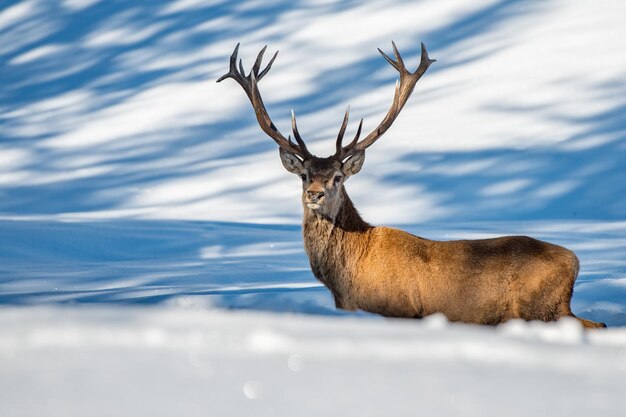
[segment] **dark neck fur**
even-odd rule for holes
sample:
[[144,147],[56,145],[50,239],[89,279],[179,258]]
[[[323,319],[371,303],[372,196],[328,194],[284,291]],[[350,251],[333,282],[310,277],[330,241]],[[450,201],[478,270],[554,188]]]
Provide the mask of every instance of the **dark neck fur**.
[[323,224],[328,227],[337,228],[345,232],[364,232],[373,227],[361,218],[361,217],[344,188],[343,187],[342,192],[343,203],[338,210],[337,214],[334,219],[330,217],[316,213],[312,210],[305,207],[304,210],[304,225],[306,230],[308,224],[317,223],[321,226]]
[[344,188],[343,193],[344,202],[339,211],[335,220],[335,226],[347,232],[363,232],[373,227],[362,219],[358,211],[357,211]]
[[373,227],[362,219],[344,189],[342,189],[342,204],[339,208],[334,219],[315,212],[305,206],[303,230],[304,243],[313,274],[332,292],[337,306],[344,308],[350,308],[343,300],[343,294],[348,293],[351,280],[349,270],[349,265],[353,265],[363,254],[364,246],[358,243],[362,241],[362,235]]

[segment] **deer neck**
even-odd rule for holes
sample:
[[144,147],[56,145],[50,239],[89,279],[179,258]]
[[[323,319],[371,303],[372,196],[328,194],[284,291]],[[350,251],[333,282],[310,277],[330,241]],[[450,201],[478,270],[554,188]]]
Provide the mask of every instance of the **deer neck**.
[[349,233],[361,233],[365,232],[373,227],[362,219],[344,188],[341,189],[342,197],[337,209],[330,215],[323,214],[318,211],[308,208],[304,203],[304,219],[303,223],[304,227],[305,239],[309,237],[317,239],[334,235],[340,236]]
[[355,264],[364,251],[363,238],[372,227],[362,219],[346,192],[342,188],[342,199],[335,216],[325,216],[304,206],[303,234],[305,247],[314,275],[336,295],[342,292],[341,288],[349,281],[350,266]]

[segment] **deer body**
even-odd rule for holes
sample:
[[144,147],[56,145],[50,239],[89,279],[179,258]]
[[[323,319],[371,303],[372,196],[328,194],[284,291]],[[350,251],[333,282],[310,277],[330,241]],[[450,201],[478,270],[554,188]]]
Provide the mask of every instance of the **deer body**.
[[[570,303],[579,265],[574,253],[562,247],[524,236],[510,236],[484,240],[432,241],[392,228],[371,226],[360,217],[344,187],[345,180],[360,171],[365,159],[365,150],[383,135],[396,119],[412,92],[417,82],[433,62],[422,45],[420,64],[414,73],[408,71],[393,41],[395,61],[380,51],[383,56],[400,74],[390,109],[380,124],[360,141],[362,119],[353,141],[344,146],[342,142],[348,121],[349,109],[345,115],[337,138],[335,155],[324,158],[316,157],[309,152],[298,131],[295,116],[292,112],[292,130],[297,143],[283,136],[272,122],[262,101],[257,82],[268,72],[276,56],[261,71],[261,63],[265,47],[259,54],[250,72],[246,77],[241,60],[237,69],[238,44],[230,59],[230,71],[217,81],[231,77],[241,85],[252,104],[258,122],[263,131],[279,145],[280,158],[286,170],[302,178],[303,228],[304,245],[314,274],[331,292],[337,307],[348,310],[363,310],[391,317],[419,318],[435,313],[443,313],[452,321],[483,324],[496,324],[513,318],[548,321],[572,315]],[[579,319],[585,327],[606,327],[601,323]]]
[[391,317],[420,318],[437,312],[445,314],[450,320],[482,324],[496,324],[511,318],[548,321],[572,315],[569,306],[573,286],[578,270],[578,260],[572,252],[564,248],[524,236],[513,236],[493,239],[449,241],[443,242],[424,239],[393,228],[371,226],[364,223],[348,199],[335,220],[319,215],[305,206],[303,230],[305,247],[314,275],[332,292],[337,307],[349,310],[359,309]]

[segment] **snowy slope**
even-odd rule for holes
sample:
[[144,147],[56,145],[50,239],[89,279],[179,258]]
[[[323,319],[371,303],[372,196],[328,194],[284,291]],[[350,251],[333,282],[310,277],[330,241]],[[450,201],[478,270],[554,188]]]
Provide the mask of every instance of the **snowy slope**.
[[0,406],[5,417],[76,416],[312,416],[444,416],[457,415],[482,417],[499,416],[622,416],[626,407],[626,330],[584,333],[576,322],[531,326],[524,323],[510,323],[497,329],[445,325],[445,319],[436,316],[421,322],[346,318],[318,318],[204,311],[124,308],[103,310],[83,309],[57,310],[41,309],[11,309],[0,312]]
[[[75,221],[23,220],[0,220],[0,304],[36,305],[46,303],[178,304],[178,298],[192,296],[197,304],[216,307],[319,314],[338,314],[329,293],[312,275],[304,250],[299,226],[284,226],[235,223],[139,220]],[[412,233],[438,240],[494,237],[502,233],[530,235],[569,247],[577,253],[581,262],[581,271],[575,287],[572,310],[583,317],[604,322],[611,326],[626,326],[626,222],[533,222],[458,223],[455,228],[441,224],[407,227]]]
[[431,67],[391,130],[368,153],[364,170],[347,184],[352,196],[367,218],[375,222],[407,224],[430,220],[588,219],[623,220],[626,212],[626,183],[622,179],[626,163],[624,107],[626,70],[623,2],[481,0],[477,1],[334,1],[330,0],[214,1],[189,0],[136,2],[85,0],[1,2],[0,21],[3,90],[0,94],[0,150],[0,212],[26,214],[75,214],[93,217],[142,217],[257,222],[299,223],[298,180],[281,168],[274,143],[260,132],[244,93],[233,81],[214,83],[228,68],[228,58],[237,41],[242,43],[240,55],[248,67],[264,44],[280,52],[271,72],[261,83],[262,95],[277,126],[287,135],[291,108],[299,115],[300,130],[314,153],[329,155],[346,106],[352,104],[352,130],[362,116],[366,132],[381,120],[391,101],[396,73],[375,50],[379,47],[389,52],[393,38],[409,63],[417,65],[420,40],[438,61]]

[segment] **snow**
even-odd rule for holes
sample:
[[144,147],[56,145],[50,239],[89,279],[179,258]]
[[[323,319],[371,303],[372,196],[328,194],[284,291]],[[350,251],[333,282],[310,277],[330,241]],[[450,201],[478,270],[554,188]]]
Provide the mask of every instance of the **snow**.
[[[39,220],[31,217],[0,220],[0,303],[18,305],[98,303],[141,304],[177,303],[177,298],[192,296],[213,307],[319,314],[338,314],[329,293],[312,275],[303,247],[300,227],[293,225],[266,225],[237,223],[108,219],[99,221],[67,218],[52,221],[45,216]],[[504,234],[533,236],[571,248],[581,259],[581,271],[576,284],[572,307],[576,314],[614,326],[626,326],[626,237],[626,222],[557,222],[520,221],[456,224],[455,228],[435,223],[405,227],[409,232],[437,240],[487,238]]]
[[[384,1],[284,0],[235,2],[186,0],[149,2],[10,0],[0,4],[0,80],[0,381],[0,416],[302,415],[623,416],[626,373],[626,156],[624,3],[611,1]],[[571,319],[551,324],[512,322],[493,328],[452,324],[440,315],[417,321],[387,320],[370,314],[337,311],[327,290],[312,275],[301,244],[299,180],[282,169],[274,143],[260,132],[244,93],[233,81],[214,83],[227,70],[228,58],[237,42],[246,68],[264,45],[280,54],[260,88],[277,128],[287,135],[291,108],[298,114],[299,128],[314,153],[330,154],[346,106],[352,104],[349,136],[362,116],[366,133],[380,121],[390,104],[396,74],[375,50],[389,50],[393,38],[409,66],[417,65],[420,40],[437,61],[422,79],[392,129],[368,151],[363,171],[347,182],[348,191],[367,221],[395,226],[431,239],[483,238],[509,234],[529,235],[574,249],[582,263],[571,306],[577,315],[609,324],[608,331],[584,331]]]
[[420,41],[424,41],[436,63],[428,71],[388,135],[369,151],[364,171],[350,181],[350,192],[367,218],[376,223],[413,224],[426,221],[537,219],[580,219],[622,220],[626,209],[626,188],[620,176],[624,160],[624,86],[626,37],[622,36],[624,5],[618,2],[597,3],[564,1],[520,2],[507,0],[391,2],[290,1],[254,2],[144,2],[128,5],[93,0],[61,3],[34,0],[6,4],[0,11],[4,90],[0,104],[3,126],[1,152],[20,153],[20,159],[0,175],[4,197],[0,201],[0,212],[37,215],[66,213],[94,217],[210,220],[298,224],[300,216],[297,181],[280,167],[274,143],[260,132],[244,93],[232,80],[214,83],[227,69],[228,57],[237,42],[241,42],[240,55],[247,66],[266,43],[269,51],[281,50],[270,74],[260,82],[265,101],[277,127],[288,134],[290,108],[299,115],[300,130],[316,154],[329,155],[346,106],[352,104],[351,133],[362,116],[366,133],[380,121],[391,101],[396,73],[377,53],[376,47],[388,51],[394,38],[409,65],[417,65]]
[[626,405],[623,394],[626,384],[626,289],[624,251],[626,222],[533,222],[472,224],[455,229],[432,226],[421,234],[442,239],[489,237],[501,231],[532,234],[575,248],[583,264],[573,301],[574,312],[586,318],[606,321],[611,327],[604,331],[584,331],[576,321],[566,320],[553,324],[512,322],[494,328],[447,323],[444,316],[432,316],[420,321],[385,319],[368,314],[336,311],[328,291],[312,277],[302,247],[299,226],[151,220],[62,221],[13,219],[0,222],[0,302],[6,305],[0,311],[0,401],[3,416],[214,415],[373,415],[414,416],[416,411],[434,416],[457,414],[482,416],[538,414],[554,416],[621,415]]
[[186,309],[33,309],[6,309],[0,315],[1,401],[5,416],[130,415],[303,415],[383,415],[412,416],[416,413],[439,416],[461,413],[468,416],[525,415],[576,416],[596,415],[620,416],[624,408],[626,330],[585,333],[574,320],[539,326],[516,321],[494,329],[444,324],[446,320],[436,316],[421,322],[356,318],[319,318]]

